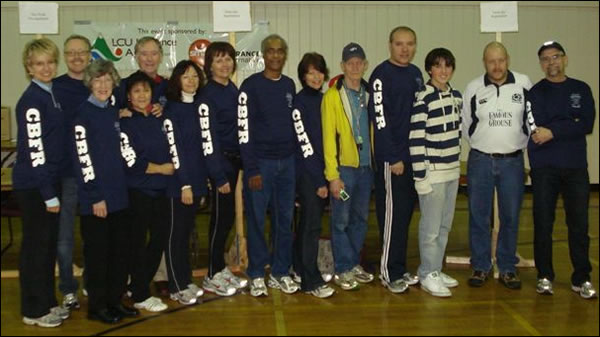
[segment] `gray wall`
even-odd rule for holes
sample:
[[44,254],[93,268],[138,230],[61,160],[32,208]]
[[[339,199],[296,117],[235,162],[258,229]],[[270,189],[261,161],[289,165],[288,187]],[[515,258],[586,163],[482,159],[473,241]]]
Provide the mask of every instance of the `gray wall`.
[[[285,73],[296,79],[296,67],[304,51],[316,51],[322,53],[329,63],[332,75],[338,74],[342,47],[350,41],[359,42],[365,49],[372,68],[388,57],[387,42],[389,31],[399,25],[408,25],[416,31],[418,36],[418,48],[414,63],[423,70],[423,59],[430,49],[441,46],[451,49],[457,59],[457,68],[452,83],[454,87],[462,91],[470,80],[483,73],[481,58],[484,45],[496,38],[495,34],[479,32],[479,3],[462,1],[452,3],[435,1],[417,2],[257,2],[251,2],[252,21],[265,20],[270,22],[270,31],[278,33],[287,39],[290,49]],[[598,111],[599,75],[598,2],[575,1],[537,2],[519,1],[519,33],[502,33],[502,40],[511,55],[511,69],[527,74],[534,83],[543,77],[537,59],[536,52],[542,42],[553,39],[560,41],[567,51],[570,62],[566,72],[569,76],[583,80],[591,86]],[[211,2],[197,2],[177,1],[173,2],[107,1],[67,2],[58,0],[59,8],[60,34],[47,36],[62,47],[62,42],[72,32],[74,20],[90,20],[98,22],[163,22],[168,21],[213,23]],[[2,1],[1,6],[2,57],[1,102],[13,108],[27,84],[20,58],[23,45],[34,36],[18,34],[18,1]],[[588,139],[591,182],[599,183],[599,162],[598,117],[593,134]],[[61,63],[58,74],[65,72],[65,65]]]

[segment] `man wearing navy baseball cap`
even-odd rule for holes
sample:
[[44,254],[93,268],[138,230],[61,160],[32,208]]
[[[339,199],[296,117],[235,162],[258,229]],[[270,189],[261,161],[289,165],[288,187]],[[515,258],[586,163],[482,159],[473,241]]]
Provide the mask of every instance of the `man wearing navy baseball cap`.
[[559,51],[564,55],[566,55],[566,53],[564,49],[561,44],[555,41],[547,41],[539,48],[538,53],[538,57],[540,57],[542,52],[547,49],[553,48],[558,50]]
[[322,127],[325,168],[325,176],[328,181],[331,198],[331,223],[332,247],[334,259],[335,283],[343,290],[358,289],[359,283],[368,283],[374,280],[373,274],[366,272],[360,265],[360,254],[366,237],[370,195],[373,182],[371,142],[367,109],[368,99],[368,84],[363,79],[368,64],[364,50],[359,44],[352,42],[343,47],[341,67],[343,75],[337,79],[324,95],[321,106]]
[[537,292],[541,294],[553,295],[552,283],[555,277],[552,262],[552,233],[555,217],[556,203],[560,192],[563,197],[568,229],[568,236],[570,256],[574,269],[571,279],[571,289],[586,299],[597,298],[597,294],[590,280],[591,266],[589,258],[588,212],[589,200],[589,177],[588,172],[586,135],[592,133],[595,116],[595,105],[590,87],[584,82],[566,76],[565,71],[568,64],[568,58],[562,45],[555,41],[547,41],[539,48],[538,55],[541,68],[546,76],[530,90],[531,111],[535,129],[528,146],[533,192],[534,244],[535,265],[538,271]]

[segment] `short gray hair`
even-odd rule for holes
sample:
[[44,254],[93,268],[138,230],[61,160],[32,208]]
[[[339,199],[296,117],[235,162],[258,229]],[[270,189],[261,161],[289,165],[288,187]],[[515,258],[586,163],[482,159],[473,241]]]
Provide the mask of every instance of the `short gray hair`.
[[135,56],[136,55],[137,55],[140,47],[148,42],[154,42],[157,46],[162,58],[163,52],[163,50],[161,42],[157,39],[151,36],[144,36],[136,42],[134,49]]
[[102,76],[108,73],[112,79],[114,84],[113,88],[119,85],[120,77],[112,61],[101,59],[97,59],[92,62],[86,67],[83,82],[85,86],[91,90],[92,86],[91,82],[94,79]]
[[261,45],[261,52],[264,54],[262,55],[266,54],[267,45],[269,41],[274,40],[280,40],[284,48],[286,55],[288,55],[288,46],[286,41],[280,35],[276,34],[271,34],[262,40]]

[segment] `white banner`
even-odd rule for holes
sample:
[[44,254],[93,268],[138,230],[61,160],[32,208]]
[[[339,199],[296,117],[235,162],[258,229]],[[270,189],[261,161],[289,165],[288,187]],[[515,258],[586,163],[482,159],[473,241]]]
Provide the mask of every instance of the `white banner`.
[[[121,76],[125,77],[139,69],[134,57],[134,50],[137,40],[145,36],[152,36],[161,41],[164,53],[162,63],[159,69],[159,74],[168,77],[178,61],[186,59],[194,60],[202,69],[204,61],[204,53],[209,44],[213,41],[229,41],[229,33],[214,33],[211,26],[207,24],[175,23],[125,23],[121,24],[107,23],[98,23],[86,21],[76,21],[74,27],[74,33],[87,37],[92,42],[92,55],[94,59],[102,58],[113,61]],[[255,23],[251,32],[243,33],[236,33],[237,43],[235,47],[236,53],[238,83],[242,82],[245,78],[264,69],[264,62],[260,48],[261,41],[268,35],[268,22]]]

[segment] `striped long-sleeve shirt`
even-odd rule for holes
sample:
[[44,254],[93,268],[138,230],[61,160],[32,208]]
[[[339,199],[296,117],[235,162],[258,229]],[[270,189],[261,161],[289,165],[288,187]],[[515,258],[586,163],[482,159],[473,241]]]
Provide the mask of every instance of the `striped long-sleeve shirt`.
[[459,161],[460,151],[462,95],[450,87],[443,92],[428,83],[424,90],[418,93],[412,110],[409,140],[411,157],[416,190],[420,194],[425,194],[431,191],[431,184],[450,181],[459,177],[460,171],[460,165]]

